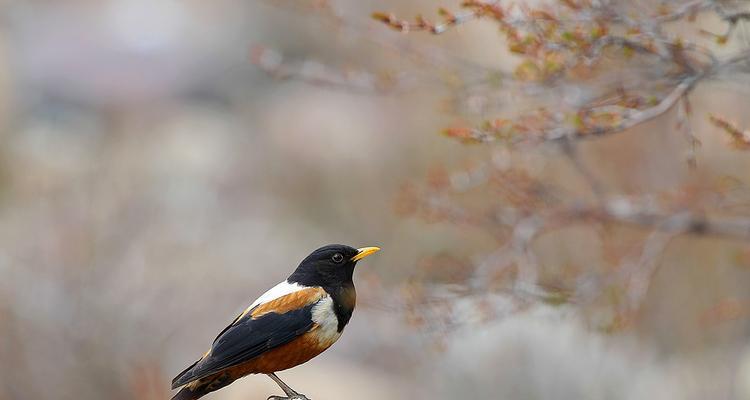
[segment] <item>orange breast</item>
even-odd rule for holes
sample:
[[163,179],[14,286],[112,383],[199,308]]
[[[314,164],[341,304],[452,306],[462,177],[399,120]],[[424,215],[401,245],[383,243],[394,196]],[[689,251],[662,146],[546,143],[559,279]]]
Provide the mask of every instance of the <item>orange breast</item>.
[[286,344],[266,352],[244,363],[232,368],[232,374],[238,378],[247,374],[260,373],[269,373],[283,370],[291,368],[306,362],[321,353],[333,344],[333,341],[321,340],[318,334],[319,329],[316,327],[292,341]]

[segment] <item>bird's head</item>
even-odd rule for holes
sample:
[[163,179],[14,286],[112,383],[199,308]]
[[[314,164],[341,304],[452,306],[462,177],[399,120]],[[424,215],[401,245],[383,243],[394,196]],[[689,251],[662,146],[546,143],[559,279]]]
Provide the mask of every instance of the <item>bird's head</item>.
[[294,272],[288,279],[289,282],[295,282],[307,286],[314,286],[333,287],[352,282],[352,277],[354,269],[358,261],[380,250],[378,247],[365,247],[357,249],[346,245],[335,244],[322,247],[314,251],[303,260]]

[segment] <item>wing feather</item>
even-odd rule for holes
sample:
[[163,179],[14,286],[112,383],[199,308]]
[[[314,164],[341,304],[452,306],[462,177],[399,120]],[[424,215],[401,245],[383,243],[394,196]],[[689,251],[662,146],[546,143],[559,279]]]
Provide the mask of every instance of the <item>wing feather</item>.
[[328,294],[321,288],[309,288],[286,295],[258,305],[242,313],[227,327],[219,334],[213,343],[211,350],[193,365],[184,371],[173,380],[171,387],[175,388],[245,362],[281,345],[288,343],[311,329],[314,325],[312,318],[312,309],[319,300]]

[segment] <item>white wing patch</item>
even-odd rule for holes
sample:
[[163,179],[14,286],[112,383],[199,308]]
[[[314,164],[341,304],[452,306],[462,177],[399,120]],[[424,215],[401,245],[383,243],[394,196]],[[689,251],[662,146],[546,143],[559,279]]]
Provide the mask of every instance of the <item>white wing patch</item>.
[[281,297],[307,288],[296,283],[290,283],[287,281],[283,281],[270,289],[257,298],[251,305],[244,310],[238,319],[243,317],[255,307],[261,304],[263,304]]
[[335,313],[333,307],[333,300],[330,296],[326,296],[321,299],[318,302],[312,309],[312,319],[318,326],[317,337],[321,346],[325,348],[331,346],[340,337],[342,332],[338,332],[338,318]]

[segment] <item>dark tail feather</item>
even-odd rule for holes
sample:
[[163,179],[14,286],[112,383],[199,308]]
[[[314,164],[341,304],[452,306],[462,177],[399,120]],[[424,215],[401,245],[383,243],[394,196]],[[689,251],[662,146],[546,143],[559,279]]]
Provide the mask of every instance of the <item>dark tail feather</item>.
[[208,392],[201,390],[197,387],[196,391],[191,390],[188,386],[184,386],[171,400],[194,400],[198,399],[208,393]]
[[198,360],[178,374],[172,381],[172,389],[176,389],[178,387],[186,384],[193,380],[194,375],[192,370],[200,360]]
[[209,393],[220,389],[232,383],[233,381],[227,373],[219,373],[188,384],[181,389],[171,400],[193,400],[198,399]]

